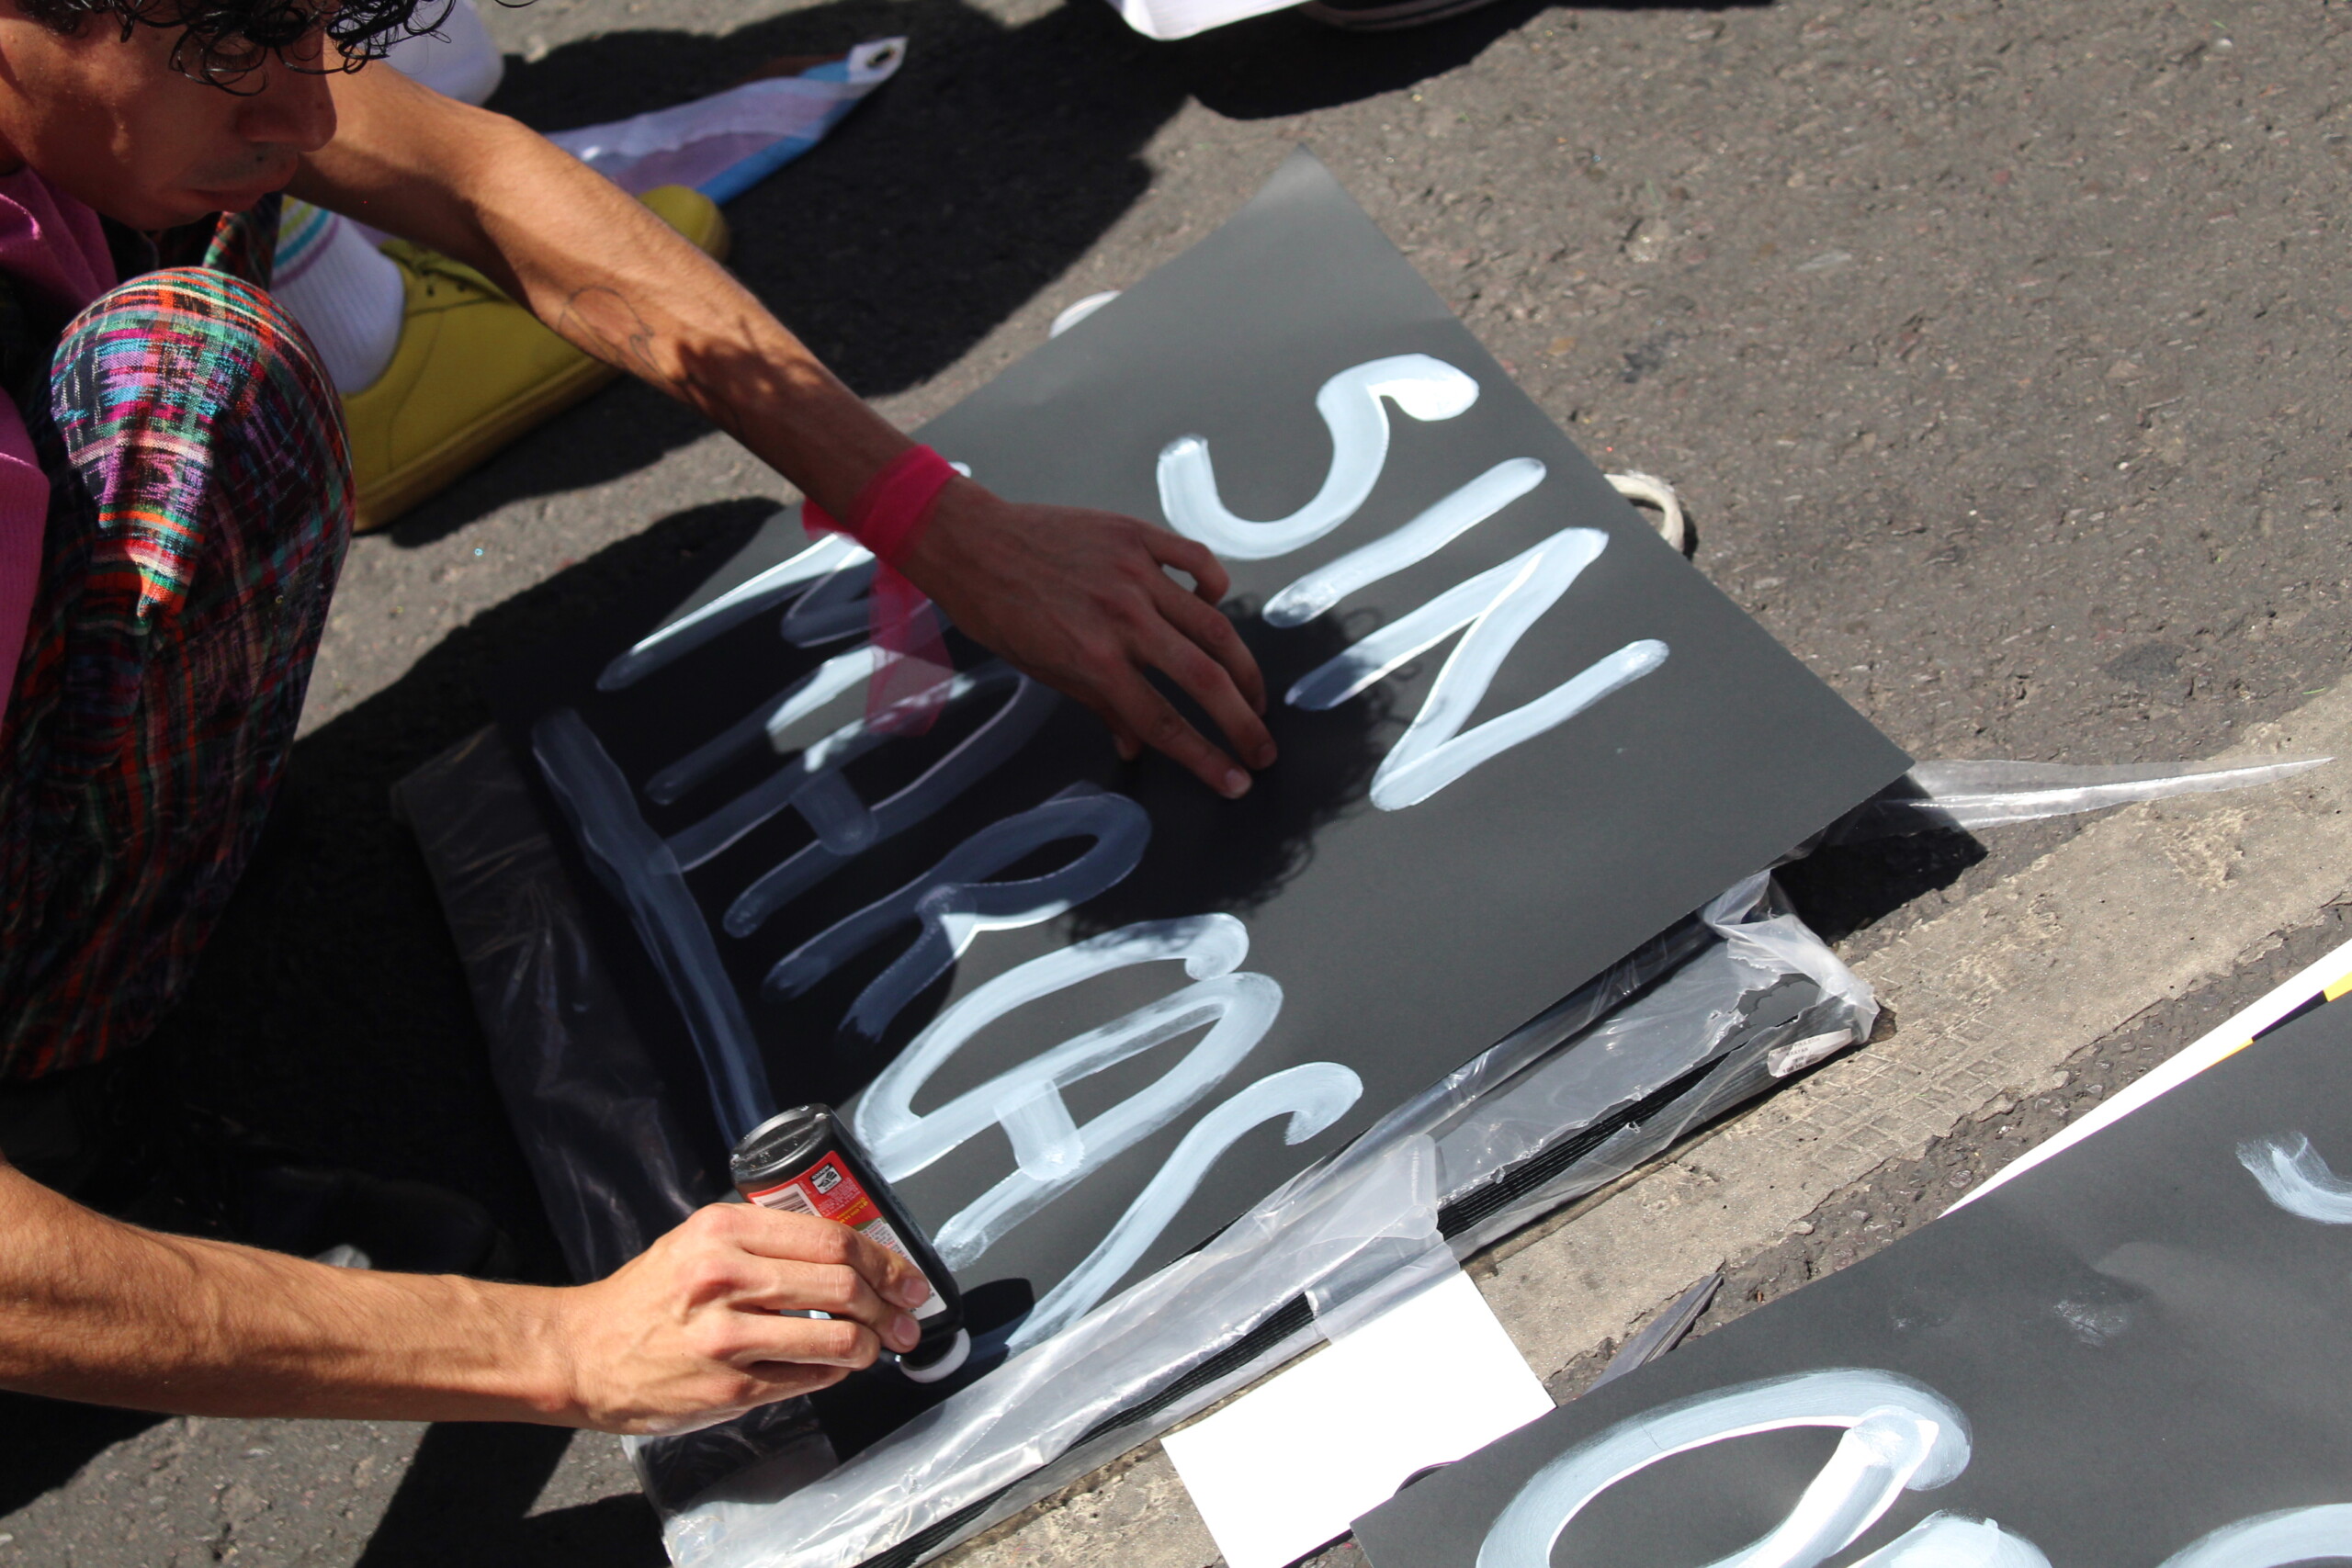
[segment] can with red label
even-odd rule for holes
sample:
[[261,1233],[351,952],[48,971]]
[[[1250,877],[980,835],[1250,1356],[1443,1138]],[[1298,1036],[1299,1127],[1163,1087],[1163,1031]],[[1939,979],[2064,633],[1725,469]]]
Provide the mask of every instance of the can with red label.
[[952,1276],[889,1188],[876,1175],[870,1159],[831,1108],[814,1103],[781,1112],[748,1133],[730,1156],[730,1173],[738,1190],[748,1201],[783,1212],[803,1213],[842,1223],[913,1264],[932,1288],[930,1295],[911,1312],[922,1334],[917,1348],[898,1358],[899,1370],[915,1382],[935,1382],[959,1368],[970,1351],[959,1293]]

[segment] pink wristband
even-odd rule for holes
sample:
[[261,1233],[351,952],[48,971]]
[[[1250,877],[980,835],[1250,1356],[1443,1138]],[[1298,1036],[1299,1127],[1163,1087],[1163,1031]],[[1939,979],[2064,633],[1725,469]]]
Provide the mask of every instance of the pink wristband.
[[870,614],[871,637],[879,659],[867,685],[868,721],[881,731],[900,736],[926,733],[944,706],[955,666],[944,642],[939,616],[928,599],[899,570],[928,521],[938,494],[959,473],[927,446],[916,446],[900,454],[867,482],[851,504],[846,524],[836,521],[812,500],[803,502],[803,525],[811,534],[829,531],[847,534],[867,548],[877,560]]
[[810,530],[830,530],[849,534],[888,567],[899,567],[918,538],[940,491],[959,474],[928,446],[916,446],[900,454],[870,479],[853,501],[846,522],[837,522],[812,501],[803,502],[804,526]]

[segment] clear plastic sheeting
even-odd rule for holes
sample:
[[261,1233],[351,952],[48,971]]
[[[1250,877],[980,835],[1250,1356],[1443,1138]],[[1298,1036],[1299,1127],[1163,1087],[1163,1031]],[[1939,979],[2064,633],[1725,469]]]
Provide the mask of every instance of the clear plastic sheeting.
[[[1033,1503],[1390,1303],[1478,1248],[1631,1173],[1734,1107],[1870,1035],[1878,1011],[1869,991],[1785,905],[1762,873],[1730,890],[1381,1121],[1329,1161],[1301,1174],[1204,1247],[1127,1290],[844,1461],[802,1401],[789,1401],[695,1435],[631,1442],[632,1456],[682,1568],[910,1568]],[[396,795],[430,863],[489,1037],[494,1071],[575,1273],[606,1274],[727,1184],[702,1158],[678,1109],[701,1098],[690,1066],[656,1066],[591,948],[582,914],[522,774],[487,730],[404,780]],[[2229,766],[2086,768],[2017,762],[1933,762],[1832,830],[1840,840],[2005,822],[2273,781],[2318,764],[2307,759]]]
[[[734,1483],[677,1512],[665,1530],[673,1558],[686,1568],[837,1568],[917,1562],[1214,1402],[1306,1345],[1372,1315],[1487,1242],[1651,1160],[1685,1134],[1773,1083],[1766,1056],[1789,1041],[1831,1033],[1865,1039],[1877,1012],[1869,992],[1782,905],[1760,874],[1720,897],[1695,921],[1501,1043],[1384,1120],[1330,1162],[1297,1178],[1203,1249],[1152,1276],[810,1485],[763,1497]],[[1661,956],[1690,954],[1658,978]]]
[[[1288,1297],[1260,1292],[1257,1312],[1194,1345],[1171,1331],[1144,1364],[1150,1376],[1091,1386],[1094,1424],[1074,1446],[993,1495],[957,1484],[909,1508],[894,1546],[867,1560],[878,1567],[916,1562],[1079,1476],[1302,1352],[1321,1333],[1334,1334],[1420,1283],[1439,1260],[1451,1268],[1454,1253],[1437,1247],[1434,1147],[1414,1172],[1428,1171],[1430,1201],[1383,1221],[1309,1288]],[[1580,1032],[1716,940],[1695,916],[1650,941],[1487,1053],[1391,1114],[1328,1165],[1297,1178],[1345,1184],[1375,1151],[1426,1135],[1416,1131]],[[749,1521],[793,1490],[763,1470],[745,1469],[698,1497],[713,1475],[750,1464],[770,1438],[739,1422],[688,1436],[632,1441],[630,1450],[648,1495],[664,1514],[681,1516],[673,1529],[678,1562],[730,1562],[756,1538]],[[968,1420],[983,1400],[999,1443],[1023,1446],[1021,1423],[1042,1414],[983,1391],[1019,1392],[998,1379],[1009,1366],[890,1438],[893,1451],[955,1409]],[[779,1425],[777,1436],[806,1452],[799,1429]],[[769,1562],[763,1547],[743,1561]],[[794,1499],[796,1519],[809,1500]],[[857,1561],[823,1555],[809,1562]],[[943,1471],[933,1480],[961,1481]]]
[[1427,1139],[1407,1137],[1348,1162],[1344,1179],[1329,1179],[1339,1163],[1288,1184],[1202,1249],[1166,1269],[846,1462],[830,1475],[781,1499],[704,1502],[671,1519],[664,1538],[678,1564],[858,1564],[956,1511],[1020,1482],[1075,1445],[1133,1395],[1171,1379],[1238,1341],[1270,1312],[1348,1268],[1364,1251],[1434,1231],[1434,1157]]
[[1678,1346],[1711,1303],[1723,1281],[1723,1270],[1720,1267],[1690,1287],[1619,1349],[1586,1391],[1590,1392],[1664,1356]]
[[1441,1229],[1439,1190],[1441,1163],[1435,1142],[1421,1133],[1397,1137],[1388,1157],[1408,1168],[1416,1186],[1392,1223],[1377,1235],[1367,1236],[1342,1265],[1329,1271],[1303,1292],[1320,1337],[1334,1340],[1411,1295],[1458,1271],[1458,1263]]
[[[788,1401],[703,1432],[628,1445],[676,1562],[688,1568],[907,1568],[989,1527],[1409,1293],[1481,1246],[1634,1170],[1792,1068],[1869,1034],[1877,1011],[1869,992],[1783,904],[1761,873],[1657,937],[1380,1122],[1331,1159],[1295,1179],[1202,1248],[1145,1280],[844,1461],[801,1400]],[[605,1274],[727,1184],[701,1160],[676,1108],[697,1091],[656,1067],[594,954],[566,874],[526,784],[502,742],[486,730],[405,779],[396,795],[429,861],[490,1041],[493,1070],[576,1274]]]
[[1834,825],[1823,838],[1826,843],[1845,844],[1923,832],[1968,829],[2039,819],[2195,794],[2224,792],[2280,781],[2333,761],[2329,757],[2242,762],[2083,765],[2009,761],[1942,761],[1917,764],[1905,778]]
[[1444,1231],[1461,1256],[1637,1169],[1686,1134],[1790,1075],[1774,1071],[1774,1058],[1793,1043],[1813,1043],[1812,1064],[1870,1036],[1879,1011],[1871,992],[1786,906],[1770,877],[1758,874],[1717,898],[1701,916],[1715,941],[1653,987],[1560,1047],[1462,1101],[1430,1130],[1439,1148]]

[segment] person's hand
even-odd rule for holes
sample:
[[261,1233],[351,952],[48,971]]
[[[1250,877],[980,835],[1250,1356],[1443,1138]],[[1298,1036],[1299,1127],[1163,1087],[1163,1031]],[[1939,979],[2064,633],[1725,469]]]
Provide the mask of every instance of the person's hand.
[[[1258,666],[1218,606],[1230,580],[1209,549],[1172,532],[1106,511],[1008,503],[969,479],[948,485],[903,565],[907,574],[966,633],[1019,670],[1073,696],[1105,721],[1122,755],[1132,761],[1146,745],[1160,750],[1229,798],[1247,793],[1250,775],[1190,724],[1146,677],[1147,668],[1160,671],[1202,706],[1248,768],[1264,768],[1274,761],[1275,746],[1264,725],[1265,690]],[[1167,574],[1168,566],[1192,576],[1198,587],[1189,592]]]
[[[674,1433],[707,1426],[767,1403],[824,1388],[874,1361],[884,1348],[903,1352],[917,1345],[919,1327],[907,1311],[929,1293],[921,1274],[908,1262],[841,1224],[739,1203],[704,1207],[605,1280],[552,1293],[560,1303],[553,1328],[569,1370],[571,1420],[597,1429],[631,1434]],[[825,1320],[776,1314],[808,1309],[831,1314]]]

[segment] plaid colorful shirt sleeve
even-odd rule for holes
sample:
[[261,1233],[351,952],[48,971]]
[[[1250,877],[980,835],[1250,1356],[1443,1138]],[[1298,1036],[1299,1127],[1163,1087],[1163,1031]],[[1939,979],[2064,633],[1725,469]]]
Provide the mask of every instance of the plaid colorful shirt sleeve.
[[51,361],[48,407],[24,410],[52,491],[39,597],[0,733],[0,1079],[33,1078],[139,1043],[186,989],[203,943],[252,852],[283,773],[349,529],[352,489],[339,401],[300,329],[265,292],[276,202],[201,234],[200,263],[139,276],[99,299],[67,327]]

